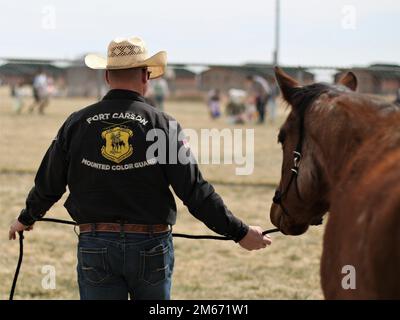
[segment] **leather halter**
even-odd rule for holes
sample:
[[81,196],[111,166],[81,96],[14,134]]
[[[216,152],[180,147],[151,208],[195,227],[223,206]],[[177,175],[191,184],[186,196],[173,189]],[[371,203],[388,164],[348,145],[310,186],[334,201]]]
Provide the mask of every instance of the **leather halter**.
[[[287,194],[293,182],[295,182],[296,193],[298,198],[301,200],[302,199],[298,189],[297,178],[299,173],[299,169],[302,156],[302,151],[304,136],[304,114],[300,118],[299,139],[296,148],[293,152],[293,165],[291,169],[291,176],[289,181],[285,189],[281,190],[277,189],[273,198],[273,203],[279,205],[283,212],[287,217],[290,217],[289,213],[285,206],[284,207],[283,201]],[[322,217],[319,222],[315,223],[316,226],[322,224]]]

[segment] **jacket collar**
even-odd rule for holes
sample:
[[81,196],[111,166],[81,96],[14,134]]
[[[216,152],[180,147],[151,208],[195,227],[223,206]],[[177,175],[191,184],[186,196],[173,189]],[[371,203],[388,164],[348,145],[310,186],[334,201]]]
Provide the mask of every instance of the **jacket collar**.
[[134,91],[122,89],[111,89],[103,98],[103,100],[134,100],[138,101],[145,102],[145,100],[143,96],[142,96],[138,93]]

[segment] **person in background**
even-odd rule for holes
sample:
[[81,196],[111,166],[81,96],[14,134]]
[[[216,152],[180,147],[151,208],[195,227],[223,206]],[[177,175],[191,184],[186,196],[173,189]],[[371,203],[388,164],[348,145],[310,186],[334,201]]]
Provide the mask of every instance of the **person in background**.
[[209,91],[208,96],[207,103],[209,110],[210,115],[212,119],[214,119],[219,118],[221,114],[220,110],[220,106],[221,98],[219,89],[213,89]]
[[394,103],[400,106],[400,87],[397,91],[396,101],[395,99]]
[[270,90],[269,86],[267,82],[263,77],[250,75],[246,77],[247,83],[248,103],[254,103],[256,107],[258,114],[259,118],[258,123],[260,124],[264,123],[265,119],[265,111],[267,102],[269,98]]
[[245,109],[246,121],[250,123],[254,123],[256,120],[258,116],[258,113],[256,107],[253,103],[246,103],[245,105]]
[[48,85],[48,80],[47,76],[43,70],[40,70],[36,75],[34,78],[32,87],[33,91],[34,102],[32,104],[29,109],[29,112],[32,113],[35,107],[38,106],[38,110],[39,114],[44,114],[44,110],[47,106],[49,102]]
[[169,90],[167,81],[163,78],[158,78],[151,81],[152,91],[154,99],[155,105],[158,108],[162,111],[164,111],[164,103],[165,99],[169,96]]
[[246,121],[246,105],[244,102],[246,96],[246,92],[242,90],[233,88],[229,90],[228,95],[229,99],[227,104],[225,110],[227,117],[228,123],[233,124],[244,124]]
[[12,96],[14,100],[14,104],[13,108],[15,113],[18,114],[20,114],[24,105],[23,98],[22,86],[20,82],[17,82],[11,85],[11,96]]
[[53,96],[57,94],[56,90],[57,91],[54,78],[49,76],[48,78],[47,76],[47,96]]
[[149,105],[153,106],[154,107],[156,106],[156,102],[154,96],[153,88],[151,84],[151,82],[150,81],[147,90],[144,95],[145,102]]
[[279,94],[279,90],[276,82],[274,78],[271,83],[270,81],[270,93],[268,102],[267,107],[267,112],[272,123],[274,123],[276,119],[276,107],[277,109],[276,99]]

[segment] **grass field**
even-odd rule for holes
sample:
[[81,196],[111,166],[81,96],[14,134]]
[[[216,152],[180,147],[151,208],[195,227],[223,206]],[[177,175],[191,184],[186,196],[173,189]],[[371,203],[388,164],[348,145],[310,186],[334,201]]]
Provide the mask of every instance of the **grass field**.
[[[199,241],[180,239],[174,240],[176,257],[172,294],[172,299],[322,299],[319,281],[319,262],[321,251],[323,227],[310,229],[306,234],[299,237],[286,237],[279,234],[273,235],[274,245],[262,251],[247,252],[233,242]],[[45,116],[22,114],[18,116],[12,113],[12,103],[7,90],[0,89],[0,128],[1,132],[0,177],[0,299],[7,299],[18,255],[18,243],[8,241],[8,226],[24,206],[26,196],[33,184],[34,176],[42,157],[61,124],[70,113],[94,101],[89,99],[53,99]],[[285,116],[284,108],[280,105],[278,123],[259,126],[246,126],[255,128],[254,173],[248,176],[235,176],[235,165],[200,165],[205,178],[211,181],[230,209],[247,223],[270,229],[269,210],[275,184],[280,180],[281,150],[276,141],[277,131]],[[70,226],[42,223],[37,223],[33,232],[26,233],[24,262],[16,292],[15,299],[79,299],[75,271],[77,237]],[[244,128],[241,126],[228,126],[225,119],[210,121],[204,105],[199,102],[167,102],[166,110],[186,127],[198,130],[202,128]],[[178,199],[178,221],[174,231],[200,234],[211,233],[203,224],[192,217]],[[46,290],[41,287],[42,271],[44,265],[53,265],[56,269],[56,290]],[[62,206],[65,196],[49,211],[48,216],[69,219],[68,214]]]

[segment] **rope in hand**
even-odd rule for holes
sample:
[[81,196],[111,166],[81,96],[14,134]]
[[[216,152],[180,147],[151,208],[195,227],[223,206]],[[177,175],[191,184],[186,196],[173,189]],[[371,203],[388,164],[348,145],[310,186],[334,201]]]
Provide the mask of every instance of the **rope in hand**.
[[[18,232],[19,238],[19,257],[10,292],[9,300],[13,300],[15,290],[23,259],[23,242],[24,238],[23,231]],[[232,240],[232,238],[227,237],[223,236],[201,235],[191,235],[179,233],[172,233],[172,237],[177,237],[189,239],[196,239],[203,240],[201,239],[218,240]],[[37,221],[51,222],[63,224],[76,226],[77,224],[76,222],[52,218],[42,218]],[[274,229],[270,229],[263,231],[262,235],[264,235],[280,231],[279,229],[275,228]]]
[[23,231],[19,231],[18,233],[19,237],[19,256],[17,265],[12,285],[10,292],[10,295],[9,300],[13,300],[13,298],[17,281],[21,266],[23,258],[23,240],[24,238]]

